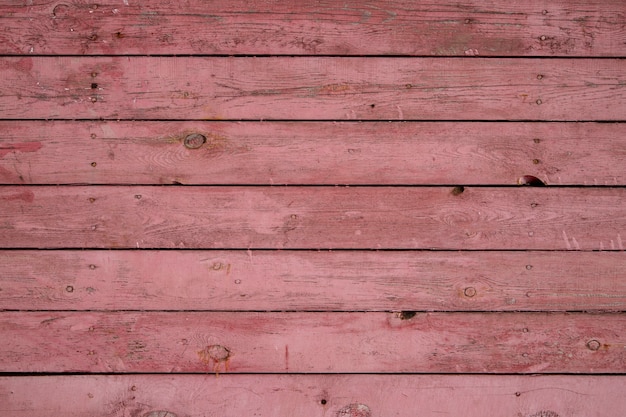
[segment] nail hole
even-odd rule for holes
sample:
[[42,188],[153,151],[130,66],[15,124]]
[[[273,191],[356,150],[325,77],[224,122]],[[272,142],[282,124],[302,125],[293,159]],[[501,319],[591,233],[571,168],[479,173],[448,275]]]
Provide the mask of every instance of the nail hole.
[[142,195],[138,195],[140,194],[134,196],[134,197],[139,200],[140,199],[142,198]]
[[405,85],[405,88],[409,89],[412,88],[412,84],[409,83]]
[[463,193],[465,189],[464,186],[456,186],[452,189],[451,193],[452,195],[457,196]]
[[541,35],[539,39],[542,41],[545,41],[547,39],[545,35],[542,35],[542,37]]
[[547,10],[543,10],[542,13],[544,15],[548,14],[548,11]]
[[516,392],[515,395],[516,396],[518,397],[522,395],[521,394],[520,392]]
[[375,104],[370,104],[371,109],[372,108],[375,108]]
[[530,265],[526,265],[526,269],[529,270],[530,270],[534,267],[533,266],[529,264]]
[[115,37],[119,39],[124,38],[125,35],[121,32],[120,33],[119,31],[115,33]]
[[96,139],[97,137],[97,135],[93,133],[90,135],[91,139]]
[[96,265],[94,264],[90,264],[89,267],[91,270],[95,270],[96,269]]
[[530,204],[531,208],[535,208],[539,205],[536,203],[532,203]]
[[94,78],[99,74],[96,72],[92,72],[91,75],[92,78]]
[[396,314],[402,320],[408,320],[416,316],[417,312],[415,311],[402,311]]
[[319,402],[323,405],[326,405],[327,404],[327,400],[325,399],[323,399]]
[[188,135],[187,135],[184,140],[184,146],[188,148],[189,149],[197,149],[201,147],[205,142],[206,144],[206,137],[201,134],[196,133]]
[[97,165],[97,163],[96,162],[92,162],[91,165],[92,167],[96,167]]
[[467,18],[469,19],[465,19],[465,24],[467,24],[471,23],[471,19]]
[[97,97],[91,97],[91,102],[97,102]]
[[88,199],[90,203],[93,203],[97,200],[94,198],[90,198]]
[[518,184],[520,185],[529,186],[533,186],[537,187],[546,186],[546,185],[543,181],[536,177],[531,175],[524,175],[518,179]]
[[538,74],[537,77],[538,81],[539,80],[543,79],[543,75],[542,74]]
[[74,287],[70,285],[68,285],[65,290],[67,291],[65,292],[72,293],[74,291]]
[[537,105],[541,105],[542,104],[542,100],[541,99],[537,99],[536,102]]
[[93,34],[89,36],[89,40],[94,41],[96,41],[98,38],[99,37],[95,34]]
[[91,83],[91,89],[96,89],[98,88],[98,84],[96,83]]
[[537,144],[541,142],[541,139],[537,138],[533,139],[534,143],[538,143]]

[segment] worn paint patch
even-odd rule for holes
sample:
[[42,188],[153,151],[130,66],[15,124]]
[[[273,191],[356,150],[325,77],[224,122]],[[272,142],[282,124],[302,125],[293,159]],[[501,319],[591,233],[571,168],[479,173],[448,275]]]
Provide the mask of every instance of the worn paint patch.
[[4,145],[0,145],[0,158],[2,158],[9,153],[14,152],[12,153],[21,152],[36,152],[42,148],[42,144],[39,142],[25,142],[21,143],[16,143]]
[[31,203],[33,202],[35,197],[33,192],[29,190],[28,190],[23,191],[18,193],[5,196],[1,197],[5,200],[11,201],[14,200],[19,200],[23,201],[27,203]]

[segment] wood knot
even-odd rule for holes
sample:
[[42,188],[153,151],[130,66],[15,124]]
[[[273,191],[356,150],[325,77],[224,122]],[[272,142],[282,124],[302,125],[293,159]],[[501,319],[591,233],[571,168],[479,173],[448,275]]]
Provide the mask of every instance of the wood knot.
[[204,135],[196,133],[195,133],[187,135],[184,139],[184,146],[189,149],[197,149],[203,146],[206,142],[206,138]]
[[549,410],[542,410],[538,412],[528,416],[529,417],[560,417],[559,414],[553,411]]
[[177,415],[176,414],[169,411],[164,411],[160,410],[162,411],[151,411],[146,413],[141,417],[177,417]]
[[221,363],[225,363],[224,364],[225,371],[228,371],[229,362],[231,354],[231,350],[221,345],[214,344],[207,346],[203,349],[197,352],[199,357],[202,362],[208,366],[213,365],[213,370],[217,375],[220,371],[220,367]]
[[359,403],[352,403],[342,408],[337,412],[336,417],[371,417],[371,410],[367,405]]

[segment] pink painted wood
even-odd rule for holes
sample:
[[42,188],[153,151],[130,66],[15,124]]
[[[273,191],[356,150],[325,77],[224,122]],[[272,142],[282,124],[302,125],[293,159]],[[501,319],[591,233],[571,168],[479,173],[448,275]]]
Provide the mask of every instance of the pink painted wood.
[[[7,184],[56,184],[81,183],[104,184],[302,184],[456,184],[515,184],[522,175],[532,175],[551,185],[626,185],[626,137],[622,124],[580,123],[548,124],[538,123],[446,123],[390,123],[346,122],[339,123],[213,122],[41,122],[0,121],[0,182]],[[207,140],[199,149],[188,149],[184,144],[186,137],[201,133]],[[97,170],[90,165],[97,162]]]
[[412,187],[209,187],[87,186],[42,187],[0,186],[0,248],[117,248],[316,249],[463,249],[624,250],[621,230],[626,212],[626,188],[594,188],[586,189],[535,187],[504,188]]
[[63,376],[0,378],[0,400],[4,412],[13,417],[48,417],[52,414],[69,417],[132,416],[160,417],[207,416],[207,410],[226,417],[249,415],[285,417],[302,416],[353,416],[366,417],[392,415],[402,417],[447,415],[456,416],[587,417],[622,417],[626,411],[626,398],[623,394],[626,376],[534,376],[416,375],[221,375],[217,378],[211,375],[146,375],[88,376]]
[[420,313],[410,312],[388,313],[313,313],[175,312],[130,313],[126,312],[22,312],[0,313],[0,332],[12,335],[4,339],[0,355],[0,368],[7,372],[69,372],[158,373],[162,372],[311,373],[626,373],[626,316],[622,314],[546,313]]
[[68,54],[75,55],[104,54],[271,54],[393,55],[510,56],[622,56],[626,53],[625,10],[622,0],[574,0],[551,2],[528,0],[521,4],[504,0],[489,1],[465,0],[454,2],[439,1],[423,3],[406,0],[326,0],[315,3],[235,0],[225,2],[217,0],[187,1],[183,4],[161,0],[128,1],[100,0],[96,3],[84,0],[61,2],[31,0],[27,2],[5,2],[0,8],[1,25],[7,29],[0,34],[0,54]]
[[346,252],[234,251],[0,251],[0,309],[17,310],[137,310],[315,311],[389,311],[412,310],[464,311],[551,311],[626,310],[626,282],[622,279],[626,264],[624,252],[463,252],[451,254],[447,252],[392,252],[352,251]]
[[624,119],[626,96],[626,60],[576,60],[415,58],[277,57],[264,58],[148,57],[113,57],[91,58],[65,57],[0,58],[0,115],[10,119],[205,119],[382,120],[552,120],[556,121],[591,120],[619,121]]

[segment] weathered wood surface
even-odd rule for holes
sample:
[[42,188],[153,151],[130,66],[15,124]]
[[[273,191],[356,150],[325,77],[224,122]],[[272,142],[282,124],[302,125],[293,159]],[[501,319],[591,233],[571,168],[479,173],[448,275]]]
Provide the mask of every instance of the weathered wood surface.
[[413,417],[417,415],[427,417],[446,415],[457,416],[582,417],[622,417],[626,412],[626,398],[623,394],[626,376],[535,376],[531,377],[509,376],[395,375],[236,375],[154,375],[94,376],[0,377],[0,410],[13,417],[48,417],[53,414],[71,417],[139,416],[154,417],[199,417],[209,415],[232,417],[251,415],[284,417],[303,416],[356,416],[361,417],[384,416]]
[[[623,124],[589,123],[544,124],[540,123],[421,122],[417,123],[339,122],[335,123],[313,122],[125,122],[5,121],[0,123],[0,182],[7,184],[57,184],[80,183],[103,184],[259,184],[419,184],[426,185],[515,184],[522,175],[533,175],[549,185],[626,185],[626,129]],[[184,138],[201,133],[207,140],[199,149],[187,149]],[[97,169],[90,165],[96,161]]]
[[0,190],[0,248],[119,248],[312,249],[463,249],[624,250],[622,231],[624,227],[626,188],[590,188],[510,187],[506,188],[454,187],[268,187],[90,186],[2,186]]
[[626,104],[626,61],[617,59],[590,60],[552,59],[545,60],[529,59],[388,58],[282,57],[253,58],[243,57],[15,57],[0,59],[0,113],[4,119],[208,119],[341,120],[350,119],[373,120],[600,120],[609,121],[624,120]]
[[66,2],[31,1],[5,2],[0,8],[0,25],[6,29],[0,35],[0,54],[222,54],[375,55],[516,56],[626,56],[626,10],[621,0],[572,0],[548,3],[538,0],[524,2],[465,0],[453,3],[444,1],[422,3],[409,0],[333,0],[310,3],[270,1],[187,1],[181,4],[164,0],[136,1],[101,0],[96,3],[80,0]]
[[400,252],[342,251],[336,252],[294,251],[22,251],[0,251],[0,309],[21,310],[145,310],[329,311],[398,311],[402,310],[439,311],[550,311],[626,310],[626,282],[622,279],[626,266],[626,255],[622,252],[459,252]]
[[626,373],[626,314],[546,313],[375,313],[352,313],[296,312],[292,313],[198,312],[156,312],[142,313],[120,312],[2,312],[0,316],[0,331],[5,335],[0,351],[0,368],[7,372],[144,372],[328,373]]

